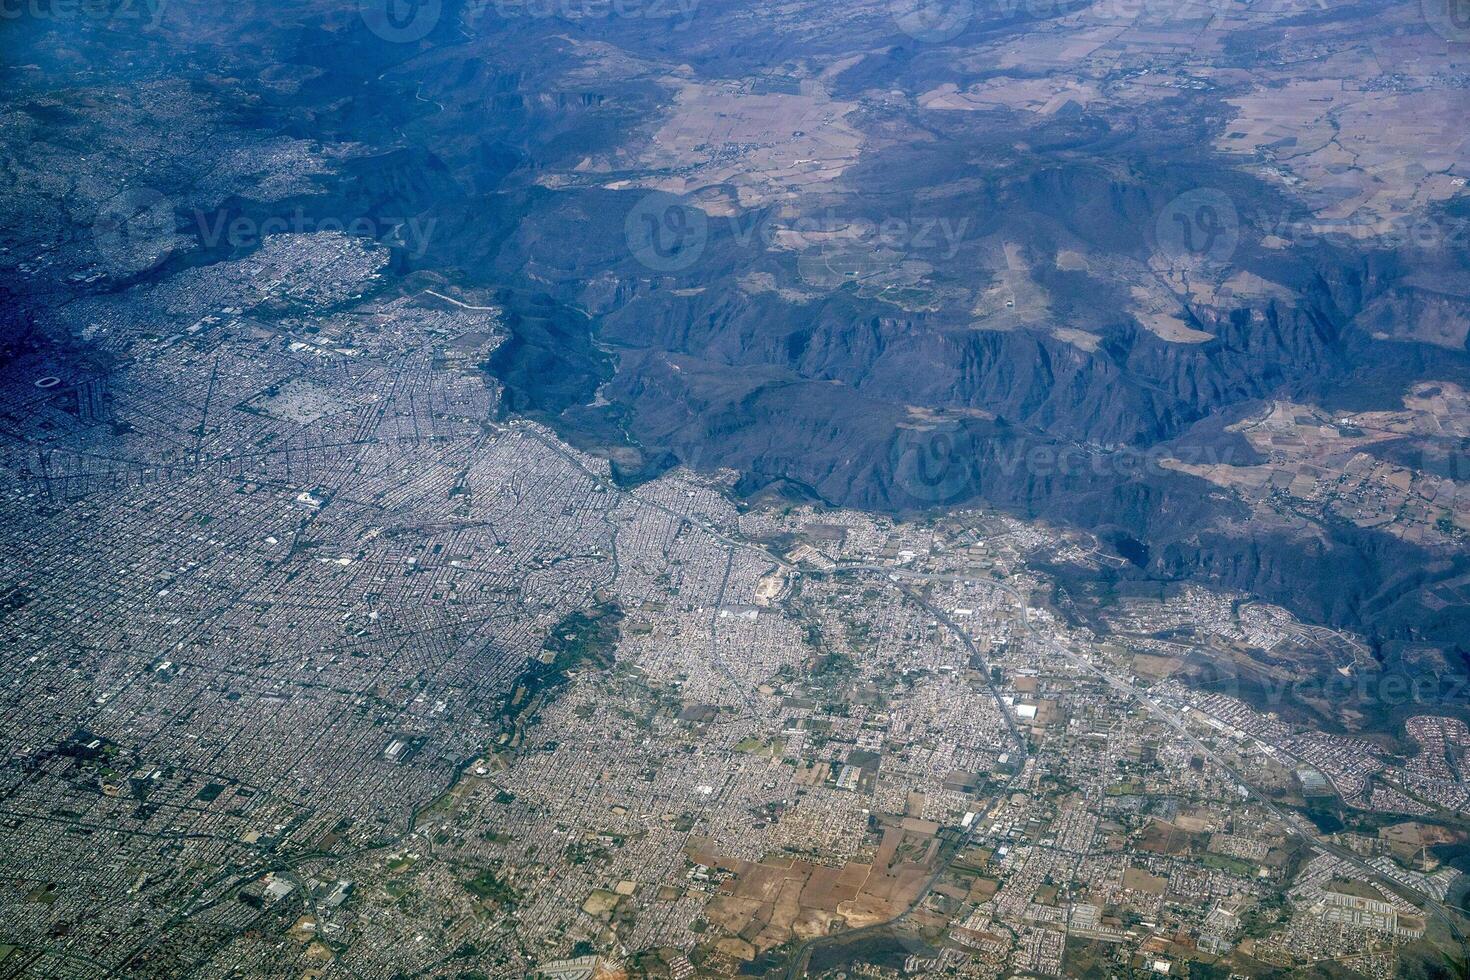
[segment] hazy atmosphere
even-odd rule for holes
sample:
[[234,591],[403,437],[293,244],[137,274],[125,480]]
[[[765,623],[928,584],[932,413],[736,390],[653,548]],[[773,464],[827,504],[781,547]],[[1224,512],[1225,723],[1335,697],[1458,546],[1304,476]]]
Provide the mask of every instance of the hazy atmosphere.
[[1456,978],[1470,961],[1470,0],[0,0],[0,970],[0,977],[298,978],[304,980],[718,978]]

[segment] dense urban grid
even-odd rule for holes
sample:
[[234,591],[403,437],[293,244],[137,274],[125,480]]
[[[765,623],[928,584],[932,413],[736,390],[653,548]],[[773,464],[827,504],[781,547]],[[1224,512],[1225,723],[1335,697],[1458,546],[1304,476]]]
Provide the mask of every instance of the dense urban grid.
[[1324,0],[0,0],[0,850],[0,978],[581,980],[822,977],[1437,980],[1470,974],[1470,140],[1470,0]]
[[915,523],[794,504],[736,506],[724,481],[677,470],[632,489],[540,425],[495,412],[502,392],[480,366],[506,335],[496,306],[429,280],[380,290],[381,251],[353,237],[319,233],[272,238],[255,257],[184,272],[116,300],[101,296],[61,309],[110,362],[60,362],[41,352],[8,364],[2,394],[5,675],[0,962],[9,976],[521,977],[803,975],[954,976],[1248,973],[1327,962],[1378,978],[1462,956],[1461,876],[1429,851],[1465,839],[1470,802],[1464,721],[1427,712],[1407,718],[1403,745],[1336,734],[1279,716],[1227,671],[1186,685],[1180,672],[1201,653],[1215,666],[1294,648],[1334,660],[1342,677],[1371,678],[1374,665],[1353,636],[1300,623],[1283,609],[1199,587],[1117,601],[1087,626],[1046,569],[1089,569],[1120,560],[1089,536],[974,509]]

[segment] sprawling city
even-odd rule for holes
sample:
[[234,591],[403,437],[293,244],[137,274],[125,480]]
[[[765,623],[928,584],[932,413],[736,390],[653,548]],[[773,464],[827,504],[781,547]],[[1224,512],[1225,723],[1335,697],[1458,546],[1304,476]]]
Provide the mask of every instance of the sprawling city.
[[[296,0],[280,4],[65,5],[7,7],[0,118],[0,826],[0,977],[399,978],[1451,978],[1470,971],[1470,258],[1454,236],[1425,246],[1376,237],[1404,215],[1450,228],[1469,172],[1470,34],[1389,2],[1347,12],[1282,0],[986,8],[730,3],[513,15],[497,5]],[[1254,168],[1151,211],[1132,142],[1213,95],[1214,166]],[[1233,216],[1231,255],[1213,254],[1216,185],[1243,214],[1248,194],[1300,194],[1306,221],[1366,221],[1337,243],[1286,243],[1287,225]],[[1034,228],[952,208],[959,194],[996,200],[1031,187]],[[858,188],[893,221],[854,224]],[[1144,259],[1110,222],[1148,227]],[[1179,225],[1191,245],[1172,259],[1165,231]]]

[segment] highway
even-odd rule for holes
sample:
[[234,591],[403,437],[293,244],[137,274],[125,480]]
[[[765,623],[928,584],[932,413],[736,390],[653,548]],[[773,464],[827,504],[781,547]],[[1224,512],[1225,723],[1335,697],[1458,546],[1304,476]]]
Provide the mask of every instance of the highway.
[[1029,616],[1029,608],[1023,595],[1013,587],[990,579],[959,575],[939,575],[875,566],[846,566],[885,572],[891,576],[926,581],[961,582],[995,588],[1013,598],[1017,604],[1021,622],[1028,635],[1047,649],[1102,680],[1114,689],[1134,699],[1188,741],[1190,745],[1232,778],[1245,794],[1254,797],[1265,810],[1318,850],[1333,855],[1371,878],[1414,893],[1418,900],[1442,922],[1456,941],[1463,945],[1465,940],[1454,913],[1432,896],[1387,877],[1383,872],[1346,849],[1323,839],[1309,821],[1293,812],[1283,810],[1252,786],[1238,772],[1198,738],[1179,715],[1156,701],[1127,680],[1107,672],[1087,658],[1074,653],[1055,637],[1038,631]]
[[[1010,779],[993,794],[979,813],[984,813],[1013,791],[1023,772],[1029,755],[1029,747],[993,680],[988,666],[969,633],[954,622],[948,614],[905,586],[896,585],[906,597],[923,608],[961,640],[974,664],[985,674],[987,687],[1008,727],[1015,747],[1012,751],[1014,768]],[[979,827],[978,814],[969,827],[964,830],[946,860],[937,867],[913,902],[898,916],[885,922],[807,940],[798,946],[792,955],[786,975],[791,980],[804,976],[812,953],[821,945],[837,945],[850,942],[857,938],[891,929],[906,920],[922,903]],[[836,572],[863,571],[878,571],[890,574],[891,569],[876,566],[839,565]]]

